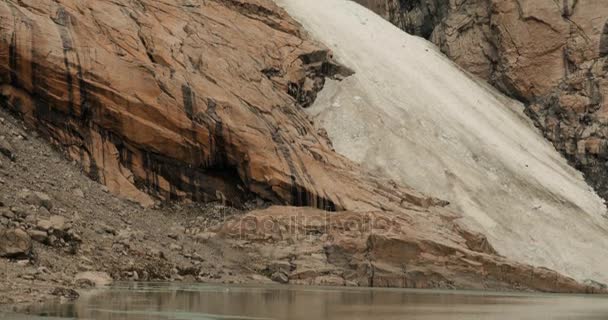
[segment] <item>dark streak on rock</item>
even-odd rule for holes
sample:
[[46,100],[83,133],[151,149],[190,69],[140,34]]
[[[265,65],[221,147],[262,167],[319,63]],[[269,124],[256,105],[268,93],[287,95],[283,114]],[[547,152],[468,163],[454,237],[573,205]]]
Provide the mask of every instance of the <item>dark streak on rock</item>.
[[[290,145],[281,135],[278,128],[273,128],[270,122],[266,120],[265,116],[260,113],[256,107],[251,105],[247,101],[241,100],[257,117],[265,122],[268,129],[272,131],[271,137],[282,157],[288,165],[291,176],[291,196],[290,205],[305,207],[315,207],[322,210],[331,211],[337,211],[338,209],[334,202],[317,194],[313,194],[310,190],[302,185],[304,182],[311,186],[313,183],[308,175],[306,180],[299,174],[292,157],[292,153],[290,149]],[[301,159],[297,159],[300,163],[302,165]],[[274,201],[278,199],[270,199]]]
[[73,50],[73,44],[67,28],[69,24],[70,17],[63,7],[59,7],[56,17],[53,19],[57,26],[58,31],[62,42],[62,49],[63,49],[65,72],[68,96],[68,110],[69,114],[73,114],[74,110],[74,102],[73,81],[73,77],[70,68],[70,64],[68,56],[69,52]]
[[226,149],[226,142],[224,138],[224,132],[223,125],[221,119],[217,114],[216,107],[217,109],[217,104],[215,100],[208,98],[208,104],[207,115],[213,120],[214,124],[213,128],[209,128],[210,130],[210,139],[212,139],[209,144],[210,148],[210,153],[208,161],[208,166],[214,166],[222,168],[226,166],[228,161],[226,157],[227,154]]
[[[54,20],[59,35],[63,52],[63,64],[65,69],[51,70],[44,63],[46,57],[40,56],[35,39],[39,33],[31,24],[31,57],[20,56],[18,40],[24,39],[16,25],[9,44],[10,82],[14,87],[29,93],[34,104],[34,115],[37,119],[37,128],[47,134],[50,140],[65,149],[77,152],[70,156],[79,157],[82,163],[89,162],[89,168],[84,169],[90,177],[98,181],[104,178],[100,171],[106,159],[100,159],[102,166],[97,166],[89,148],[93,145],[92,134],[101,135],[102,147],[112,144],[119,152],[118,161],[126,168],[133,169],[135,158],[142,159],[146,175],[145,179],[136,177],[135,183],[138,188],[168,199],[178,200],[186,195],[197,201],[222,200],[237,205],[252,194],[242,187],[250,176],[245,173],[248,169],[246,163],[229,163],[227,150],[230,146],[230,133],[224,126],[218,112],[218,103],[212,99],[207,100],[208,107],[206,115],[199,117],[205,121],[197,121],[196,94],[189,85],[182,86],[183,101],[186,114],[193,122],[193,128],[201,123],[207,127],[210,133],[209,155],[201,155],[205,160],[185,163],[138,147],[130,143],[128,138],[116,134],[90,121],[103,115],[93,115],[100,103],[92,92],[97,88],[85,80],[86,71],[81,62],[81,52],[72,31],[77,29],[76,21],[64,7],[58,6]],[[303,168],[304,164],[301,158],[295,157],[290,144],[277,129],[272,135],[291,171],[291,200],[276,195],[273,199],[271,186],[267,186],[268,195],[276,203],[286,201],[298,206],[311,206],[330,211],[337,211],[336,205],[324,195],[316,194],[313,180],[307,172],[300,172],[296,165]],[[341,67],[327,62],[328,52],[322,51],[300,57],[306,62],[309,75],[320,85],[315,87],[314,93],[321,88],[326,75],[336,75],[344,71]],[[67,110],[53,104],[56,99],[50,95],[49,77],[43,76],[47,71],[54,73],[55,78],[64,77],[68,94]],[[24,88],[18,71],[19,62],[30,59],[32,88]],[[0,97],[3,105],[12,104],[13,111],[19,109],[22,102],[14,98]],[[308,133],[302,119],[296,118],[296,128],[302,136]],[[104,122],[119,124],[121,119],[111,119],[112,114],[103,114]],[[259,111],[256,115],[265,122],[270,130],[274,130],[274,123],[266,119]],[[170,184],[168,190],[160,186],[162,179]],[[129,101],[123,101],[124,106],[129,109]],[[62,131],[61,141],[56,131]],[[75,111],[80,105],[80,115]],[[255,107],[250,106],[253,112],[258,111]]]
[[603,29],[600,42],[600,49],[599,47],[600,56],[604,57],[608,55],[608,21],[606,21],[606,22]]
[[11,37],[11,41],[9,47],[9,61],[10,75],[10,79],[11,85],[18,87],[19,86],[18,79],[17,70],[18,66],[17,51],[17,47],[16,32],[13,32]]
[[564,18],[568,18],[570,17],[572,13],[570,11],[569,0],[563,0],[562,11],[562,15]]
[[195,98],[194,93],[188,84],[183,84],[182,87],[182,92],[184,108],[186,114],[191,121],[193,118],[193,114]]

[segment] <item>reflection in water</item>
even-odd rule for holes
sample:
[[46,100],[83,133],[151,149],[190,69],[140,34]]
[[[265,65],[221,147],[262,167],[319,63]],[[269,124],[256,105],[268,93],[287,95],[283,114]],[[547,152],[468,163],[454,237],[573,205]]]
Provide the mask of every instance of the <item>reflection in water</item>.
[[101,319],[124,320],[172,319],[179,320],[202,319],[413,319],[460,319],[464,320],[487,319],[608,319],[608,297],[598,296],[536,295],[475,292],[398,290],[294,287],[277,286],[257,287],[242,287],[199,285],[141,284],[125,284],[101,291],[93,292],[83,297],[74,304],[57,304],[32,308],[22,311],[30,315],[0,315],[10,319]]

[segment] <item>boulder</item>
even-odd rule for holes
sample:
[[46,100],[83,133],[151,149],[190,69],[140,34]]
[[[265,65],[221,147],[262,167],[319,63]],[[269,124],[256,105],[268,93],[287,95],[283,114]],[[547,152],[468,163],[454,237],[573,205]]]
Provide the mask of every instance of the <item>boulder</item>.
[[28,230],[27,232],[31,238],[33,240],[40,243],[46,243],[48,240],[48,235],[46,231],[34,230]]
[[46,231],[53,230],[62,232],[66,231],[68,226],[64,217],[56,215],[53,215],[47,220],[42,219],[37,222],[37,227],[42,230]]
[[291,265],[289,262],[285,261],[274,261],[268,265],[267,268],[270,274],[273,274],[278,272],[282,272],[288,274],[291,270]]
[[14,214],[16,213],[12,212],[9,208],[0,208],[0,216],[2,216],[8,219],[14,219],[16,215]]
[[80,296],[80,295],[77,291],[73,289],[60,287],[57,287],[52,290],[50,294],[54,296],[60,297],[69,300],[67,301],[72,301],[77,300]]
[[271,275],[271,280],[282,284],[286,284],[289,282],[289,278],[287,274],[283,272],[276,272]]
[[9,258],[19,258],[26,257],[30,255],[32,250],[32,239],[24,230],[20,229],[5,229],[0,231],[0,257]]

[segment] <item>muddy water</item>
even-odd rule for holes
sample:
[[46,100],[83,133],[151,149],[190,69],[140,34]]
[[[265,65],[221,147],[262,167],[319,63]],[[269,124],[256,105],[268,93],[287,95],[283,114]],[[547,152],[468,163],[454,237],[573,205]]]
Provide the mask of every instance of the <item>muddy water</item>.
[[445,319],[471,320],[478,319],[608,319],[608,296],[582,296],[451,291],[436,291],[292,287],[278,286],[254,287],[199,285],[136,284],[123,284],[107,290],[88,293],[74,304],[54,304],[29,308],[20,314],[0,314],[0,319],[110,319],[115,320],[174,319],[179,320],[202,319],[367,319],[424,319],[428,320]]

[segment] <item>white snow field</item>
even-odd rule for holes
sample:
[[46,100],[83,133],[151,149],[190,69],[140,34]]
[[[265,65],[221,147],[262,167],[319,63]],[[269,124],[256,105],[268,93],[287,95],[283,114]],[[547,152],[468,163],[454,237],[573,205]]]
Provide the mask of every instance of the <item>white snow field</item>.
[[585,182],[581,174],[569,166],[566,161],[543,137],[523,113],[523,106],[502,95],[488,85],[473,78],[440,53],[434,45],[424,39],[408,35],[365,8],[349,0],[275,0],[306,28],[311,36],[332,49],[337,60],[354,70],[356,74],[341,82],[329,81],[315,104],[308,110],[318,125],[326,129],[337,151],[373,171],[383,173],[394,179],[428,194],[451,202],[452,209],[463,214],[463,221],[471,227],[485,234],[499,253],[520,262],[547,267],[581,280],[591,279],[608,284],[608,220],[604,203]]

